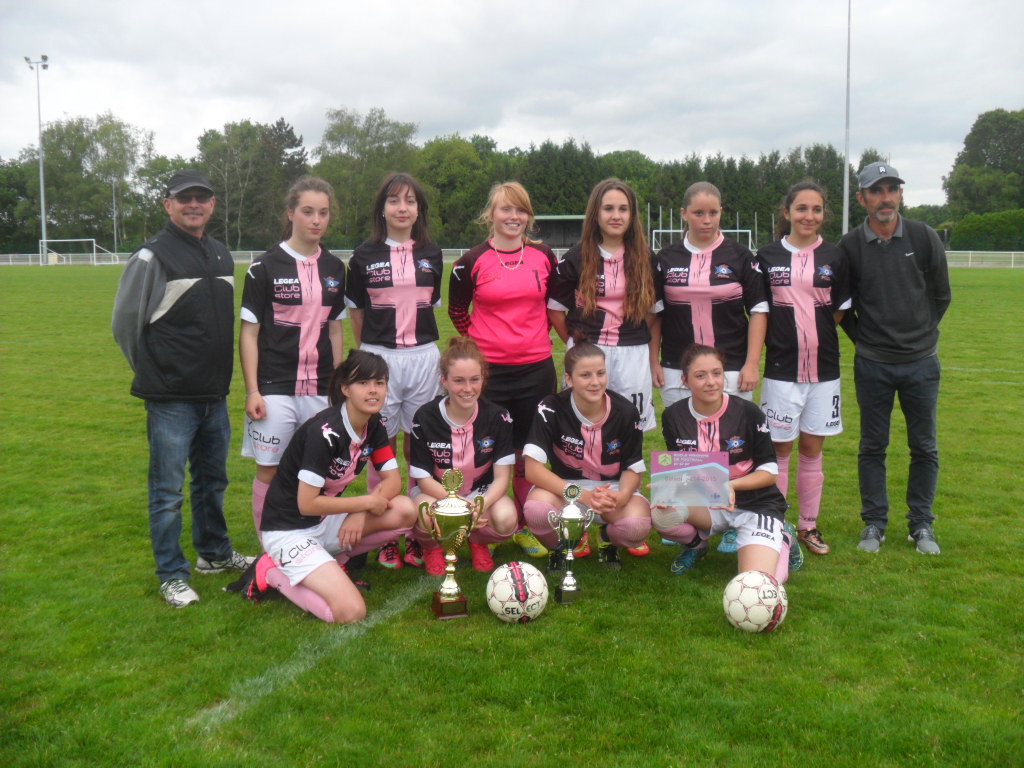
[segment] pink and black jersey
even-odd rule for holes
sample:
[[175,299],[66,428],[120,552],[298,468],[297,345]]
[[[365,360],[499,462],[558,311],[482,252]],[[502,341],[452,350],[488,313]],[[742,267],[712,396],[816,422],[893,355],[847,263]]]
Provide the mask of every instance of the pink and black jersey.
[[646,468],[643,458],[643,434],[639,412],[629,400],[612,391],[606,391],[606,408],[604,417],[600,422],[590,423],[580,415],[572,400],[572,390],[568,389],[545,398],[537,405],[537,412],[532,423],[523,454],[551,467],[552,472],[564,480],[586,479],[600,481],[618,481],[625,470],[643,473]]
[[493,466],[498,465],[512,465],[515,459],[513,441],[512,420],[507,410],[484,399],[478,400],[476,412],[466,424],[459,425],[449,420],[445,406],[446,395],[441,395],[417,410],[411,432],[412,439],[409,474],[413,478],[432,477],[439,481],[447,469],[460,469],[464,480],[459,493],[465,495],[482,486],[490,485],[494,479]]
[[759,249],[757,256],[768,287],[771,308],[766,339],[765,377],[783,381],[804,383],[835,380],[840,377],[838,336],[833,313],[848,308],[850,301],[850,288],[846,258],[837,247],[819,238],[812,246],[803,249],[795,248],[785,238]]
[[683,351],[694,342],[719,348],[724,353],[726,370],[739,370],[746,362],[747,347],[748,313],[768,310],[766,291],[756,260],[750,251],[735,241],[720,234],[713,246],[703,251],[695,250],[686,238],[663,249],[656,255],[654,274],[657,310],[662,319],[661,364],[666,367],[679,369]]
[[357,434],[348,420],[346,405],[326,408],[299,427],[285,451],[267,494],[260,529],[264,531],[299,530],[317,526],[324,518],[303,515],[299,512],[297,498],[300,481],[321,488],[321,495],[339,497],[370,460],[379,472],[398,468],[385,428],[377,415],[372,416],[363,434]]
[[489,243],[483,243],[466,252],[454,265],[449,282],[448,311],[453,324],[460,334],[474,338],[488,362],[505,365],[519,365],[543,361],[551,356],[551,343],[546,308],[548,283],[557,265],[555,254],[544,244],[533,244],[511,252],[495,251]]
[[404,243],[379,243],[367,241],[357,247],[350,258],[346,302],[349,307],[364,310],[361,342],[388,348],[407,348],[435,342],[439,336],[433,307],[439,306],[443,266],[441,250],[431,242],[419,244],[411,240]]
[[346,315],[344,300],[345,270],[343,263],[327,250],[321,249],[316,256],[303,257],[282,242],[251,263],[245,278],[240,316],[243,321],[259,324],[257,379],[260,393],[264,395],[325,395],[327,382],[335,364],[328,332],[328,321],[343,319]]
[[[730,479],[743,477],[761,468],[777,474],[778,468],[776,455],[764,414],[756,405],[742,398],[723,395],[723,404],[717,413],[705,417],[691,409],[691,398],[686,398],[675,403],[663,411],[662,428],[667,450],[674,451],[709,452],[725,451],[728,455]],[[737,490],[735,506],[739,509],[769,515],[783,521],[786,505],[785,499],[776,484],[753,490]]]
[[548,308],[569,313],[566,318],[571,338],[577,328],[585,333],[587,342],[608,346],[630,346],[646,344],[650,341],[650,332],[646,322],[633,323],[626,321],[624,306],[628,289],[625,271],[624,253],[622,249],[612,253],[600,248],[601,262],[597,278],[596,308],[592,315],[584,316],[579,300],[579,285],[582,268],[582,254],[578,245],[570,249],[559,263],[548,287]]

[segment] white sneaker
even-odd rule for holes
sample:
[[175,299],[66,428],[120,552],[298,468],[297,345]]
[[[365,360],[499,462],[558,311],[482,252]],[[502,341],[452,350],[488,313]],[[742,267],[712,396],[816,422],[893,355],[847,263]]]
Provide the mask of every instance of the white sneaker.
[[198,573],[207,575],[219,573],[228,570],[233,570],[241,572],[245,571],[257,558],[245,556],[233,550],[230,556],[224,560],[209,561],[202,557],[198,557],[195,569]]
[[199,601],[199,595],[190,587],[188,583],[181,579],[171,579],[162,583],[159,590],[161,595],[170,606],[180,608]]

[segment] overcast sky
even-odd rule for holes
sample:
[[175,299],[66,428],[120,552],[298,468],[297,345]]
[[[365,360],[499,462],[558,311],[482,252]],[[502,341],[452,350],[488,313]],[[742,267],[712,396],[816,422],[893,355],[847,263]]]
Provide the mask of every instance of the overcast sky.
[[[345,0],[162,2],[147,0],[0,0],[0,157],[10,158],[37,140],[36,76],[22,59],[47,54],[51,65],[41,78],[43,121],[106,113],[154,133],[157,152],[193,156],[200,133],[245,118],[268,123],[284,116],[311,149],[321,141],[327,108],[384,109],[391,119],[419,123],[418,142],[450,133],[489,135],[504,149],[572,137],[600,153],[633,148],[660,162],[696,153],[757,157],[759,153],[821,143],[844,146],[847,0],[567,1],[492,3],[485,0]],[[908,204],[944,203],[941,184],[976,117],[990,108],[1024,109],[1024,4],[1013,0],[895,0],[884,4],[853,0],[850,154],[853,163],[869,145],[887,153],[905,180]]]

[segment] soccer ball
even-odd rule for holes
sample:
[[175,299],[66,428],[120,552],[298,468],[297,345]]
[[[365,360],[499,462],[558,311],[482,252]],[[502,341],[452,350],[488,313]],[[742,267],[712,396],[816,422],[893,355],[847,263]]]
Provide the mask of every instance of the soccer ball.
[[778,627],[784,621],[788,608],[788,597],[785,589],[772,575],[752,570],[740,573],[731,580],[726,587],[723,596],[723,605],[726,617],[733,626],[746,632],[767,633]]
[[490,575],[486,587],[486,595],[489,608],[500,620],[510,623],[525,623],[535,620],[545,608],[548,598],[548,585],[545,577],[536,567],[524,562],[511,562],[498,566]]

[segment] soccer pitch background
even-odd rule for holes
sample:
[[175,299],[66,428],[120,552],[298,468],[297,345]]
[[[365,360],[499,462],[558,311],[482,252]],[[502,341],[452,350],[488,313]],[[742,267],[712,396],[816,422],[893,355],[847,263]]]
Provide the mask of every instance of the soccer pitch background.
[[[674,550],[651,534],[652,555],[626,560],[620,573],[604,572],[592,557],[577,563],[583,597],[569,608],[551,601],[539,621],[523,626],[502,624],[486,609],[484,581],[461,557],[458,579],[469,599],[470,618],[439,623],[429,611],[430,595],[440,581],[410,567],[394,572],[370,565],[367,621],[344,627],[322,624],[283,600],[254,604],[221,591],[231,574],[191,577],[202,602],[178,611],[158,596],[146,514],[146,449],[144,404],[129,394],[131,374],[110,333],[110,311],[122,266],[0,268],[0,417],[3,464],[0,540],[0,766],[592,765],[1001,766],[1019,764],[1024,750],[1024,622],[1020,483],[1024,434],[1024,272],[952,269],[953,303],[942,325],[939,430],[941,461],[935,529],[944,554],[923,557],[906,540],[903,500],[908,460],[901,413],[895,410],[889,460],[891,514],[887,540],[877,556],[856,551],[860,524],[856,474],[858,416],[852,381],[852,348],[843,335],[843,435],[826,441],[821,527],[833,551],[789,577],[789,616],[776,634],[761,636],[736,632],[723,617],[720,594],[736,569],[735,557],[712,552],[683,578],[668,573]],[[249,509],[253,463],[239,456],[244,393],[237,364],[230,404],[233,428],[226,510],[234,545],[248,555],[259,551]],[[497,563],[524,558],[516,546],[497,550]],[[658,429],[648,434],[645,451],[664,449]],[[444,309],[437,312],[444,342],[453,332]],[[186,499],[184,549],[194,563]],[[240,300],[243,266],[238,266],[235,299]]]

